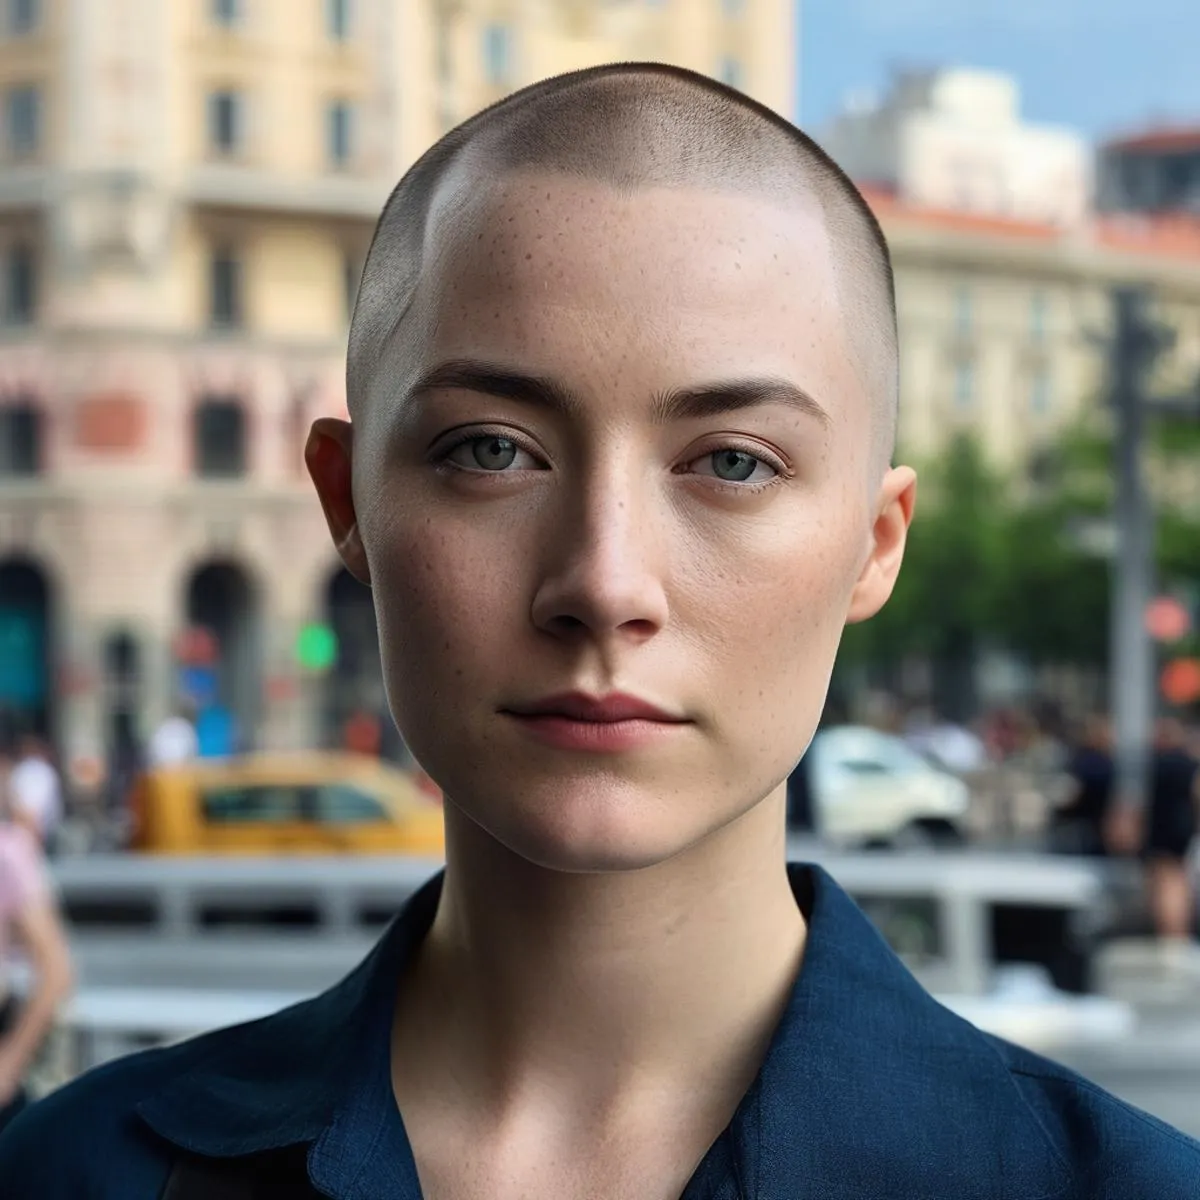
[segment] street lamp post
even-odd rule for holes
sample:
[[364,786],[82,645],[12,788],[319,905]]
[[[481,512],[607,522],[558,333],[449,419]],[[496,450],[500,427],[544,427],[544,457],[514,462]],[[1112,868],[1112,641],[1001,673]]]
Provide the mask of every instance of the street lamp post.
[[1147,801],[1150,733],[1154,707],[1154,653],[1145,618],[1150,599],[1153,567],[1153,517],[1141,468],[1146,417],[1150,412],[1200,413],[1200,380],[1194,394],[1150,396],[1147,385],[1153,362],[1173,343],[1173,332],[1148,316],[1148,294],[1143,288],[1121,287],[1114,291],[1115,334],[1111,351],[1111,394],[1116,428],[1114,464],[1116,485],[1114,515],[1118,537],[1112,575],[1113,593],[1110,664],[1110,702],[1114,730],[1117,801],[1120,806],[1141,812]]

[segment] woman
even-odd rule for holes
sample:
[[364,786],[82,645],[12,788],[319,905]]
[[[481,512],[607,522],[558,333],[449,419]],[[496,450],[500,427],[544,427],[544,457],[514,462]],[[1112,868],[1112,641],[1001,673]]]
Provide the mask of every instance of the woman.
[[[53,1023],[58,1009],[71,990],[72,976],[70,955],[37,838],[25,825],[6,819],[0,810],[0,1129],[7,1125],[26,1104],[22,1081]],[[32,985],[20,999],[15,995],[5,970],[19,946],[32,972]]]
[[860,194],[824,155],[787,122],[732,90],[693,73],[644,63],[582,72],[529,88],[450,134],[415,166],[388,203],[366,265],[350,338],[347,421],[318,420],[305,453],[337,549],[350,572],[373,588],[389,705],[408,746],[443,791],[447,865],[406,904],[368,960],[332,991],[266,1020],[102,1067],[26,1112],[0,1141],[0,1175],[14,1200],[332,1197],[342,1200],[799,1200],[803,1197],[1156,1197],[1194,1195],[1200,1148],[1057,1067],[960,1022],[925,993],[827,872],[785,862],[786,781],[816,730],[844,625],[872,617],[892,591],[915,498],[915,473],[891,465],[897,359],[887,244]]

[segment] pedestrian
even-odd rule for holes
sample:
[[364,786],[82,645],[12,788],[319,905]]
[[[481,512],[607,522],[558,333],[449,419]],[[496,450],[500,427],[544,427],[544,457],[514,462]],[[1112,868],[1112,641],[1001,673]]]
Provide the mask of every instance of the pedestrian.
[[1200,765],[1189,749],[1186,730],[1178,718],[1164,717],[1156,723],[1144,852],[1151,909],[1157,935],[1167,956],[1191,958],[1195,904],[1188,867],[1189,854],[1196,834],[1200,801]]
[[[26,823],[11,820],[9,814],[0,806],[0,1132],[5,1128],[28,1103],[23,1081],[71,988],[72,972],[70,954],[38,840]],[[30,972],[31,985],[18,997],[10,980],[14,946],[19,945]],[[7,1196],[3,1177],[0,1173],[0,1194]]]
[[1051,811],[1049,835],[1052,849],[1061,853],[1100,857],[1107,854],[1105,831],[1111,807],[1115,776],[1109,720],[1103,714],[1092,714],[1086,720],[1066,763],[1067,791],[1063,804]]
[[181,703],[157,727],[151,737],[147,751],[147,761],[149,766],[156,768],[176,766],[190,762],[196,758],[200,750],[199,739],[192,708]]
[[11,820],[24,825],[32,832],[47,853],[53,853],[64,815],[61,780],[52,758],[48,743],[38,735],[27,732],[19,739],[15,764],[8,776],[8,806]]
[[655,64],[625,64],[574,73],[524,89],[447,134],[392,192],[368,254],[348,342],[348,420],[317,420],[305,451],[334,542],[349,572],[374,588],[387,697],[406,744],[445,793],[446,865],[412,897],[359,968],[324,995],[257,1022],[104,1066],[28,1110],[0,1141],[0,1175],[14,1200],[159,1196],[707,1198],[1089,1196],[1175,1200],[1195,1194],[1200,1146],[1049,1061],[980,1031],[930,998],[829,873],[785,860],[786,781],[816,730],[845,626],[874,616],[895,584],[915,501],[915,472],[892,464],[898,365],[888,245],[864,198],[813,142],[771,111],[703,75]]

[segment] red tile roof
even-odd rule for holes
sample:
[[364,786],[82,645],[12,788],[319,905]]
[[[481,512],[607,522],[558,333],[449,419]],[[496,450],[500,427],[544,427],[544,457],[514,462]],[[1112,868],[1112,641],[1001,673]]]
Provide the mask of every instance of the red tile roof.
[[1104,149],[1112,150],[1157,152],[1170,151],[1186,152],[1200,149],[1200,127],[1162,127],[1116,138],[1105,143]]
[[[1062,228],[1046,223],[942,209],[905,203],[888,190],[867,186],[859,188],[886,231],[889,226],[923,227],[947,232],[1046,243],[1064,241],[1073,235]],[[1149,215],[1135,214],[1114,214],[1093,217],[1085,234],[1097,247],[1124,252],[1176,259],[1200,259],[1200,217],[1186,214]]]
[[1200,258],[1200,217],[1183,214],[1175,215],[1154,215],[1117,214],[1098,219],[1096,223],[1096,240],[1102,245],[1109,248],[1171,257]]
[[1061,231],[1050,224],[1012,218],[907,204],[892,193],[879,189],[868,187],[859,189],[881,222],[899,221],[967,233],[978,233],[1047,241],[1054,240],[1061,236]]

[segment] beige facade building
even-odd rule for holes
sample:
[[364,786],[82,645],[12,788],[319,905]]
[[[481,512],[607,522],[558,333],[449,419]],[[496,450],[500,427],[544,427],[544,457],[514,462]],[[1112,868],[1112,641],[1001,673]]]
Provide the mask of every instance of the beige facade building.
[[1180,391],[1200,379],[1200,222],[1190,217],[1095,216],[1068,230],[1049,224],[983,216],[903,202],[885,192],[866,192],[887,234],[896,272],[901,354],[901,412],[899,439],[902,455],[919,461],[936,452],[954,431],[973,431],[997,466],[1015,468],[1089,408],[1104,401],[1106,349],[1096,341],[1111,331],[1111,289],[1122,284],[1149,285],[1156,298],[1157,314],[1177,332],[1176,344],[1162,362],[1159,382],[1164,391]]
[[[447,128],[508,91],[551,73],[614,59],[664,59],[723,78],[786,114],[794,107],[795,0],[0,0],[0,720],[49,731],[77,783],[88,785],[117,745],[148,735],[184,688],[231,711],[245,743],[286,747],[326,741],[353,707],[383,707],[367,593],[339,570],[301,459],[303,439],[314,416],[344,411],[343,354],[348,312],[376,214],[401,172]],[[295,652],[302,629],[331,622],[342,641],[337,668],[320,676],[304,673]],[[186,636],[199,627],[215,634],[216,661],[182,680],[179,659],[204,660],[213,640]]]

